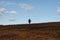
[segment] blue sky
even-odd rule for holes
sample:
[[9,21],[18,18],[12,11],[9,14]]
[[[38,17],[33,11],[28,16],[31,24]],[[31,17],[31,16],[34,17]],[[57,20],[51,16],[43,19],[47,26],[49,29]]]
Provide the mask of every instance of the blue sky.
[[24,24],[28,23],[28,21],[29,17],[32,21],[32,23],[36,23],[49,22],[55,22],[60,21],[60,0],[0,0],[0,24]]

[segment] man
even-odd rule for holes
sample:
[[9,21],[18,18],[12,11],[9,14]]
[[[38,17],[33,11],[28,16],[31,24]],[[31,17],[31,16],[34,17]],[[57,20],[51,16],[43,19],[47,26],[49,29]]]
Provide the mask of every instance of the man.
[[29,19],[28,21],[29,25],[31,23],[31,19]]

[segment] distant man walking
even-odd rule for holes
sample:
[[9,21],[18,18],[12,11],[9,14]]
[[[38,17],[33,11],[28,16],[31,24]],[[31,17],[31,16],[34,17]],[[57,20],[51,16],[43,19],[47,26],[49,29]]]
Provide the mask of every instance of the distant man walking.
[[31,19],[30,20],[29,18],[28,23],[31,24]]

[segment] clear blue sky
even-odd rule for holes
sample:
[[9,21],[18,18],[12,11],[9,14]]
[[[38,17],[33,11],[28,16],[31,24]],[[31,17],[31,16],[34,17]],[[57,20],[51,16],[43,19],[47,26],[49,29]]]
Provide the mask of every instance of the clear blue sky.
[[55,22],[60,21],[60,0],[0,0],[0,24],[24,24],[28,23],[28,21],[29,17],[32,21],[32,23],[36,23],[49,22]]

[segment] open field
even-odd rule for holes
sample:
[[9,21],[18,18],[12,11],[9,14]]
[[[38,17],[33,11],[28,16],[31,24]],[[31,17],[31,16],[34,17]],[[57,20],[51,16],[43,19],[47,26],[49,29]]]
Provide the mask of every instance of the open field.
[[4,25],[6,26],[0,25],[0,40],[60,40],[60,22],[52,22],[50,23],[43,23],[29,24],[23,24],[9,25]]

